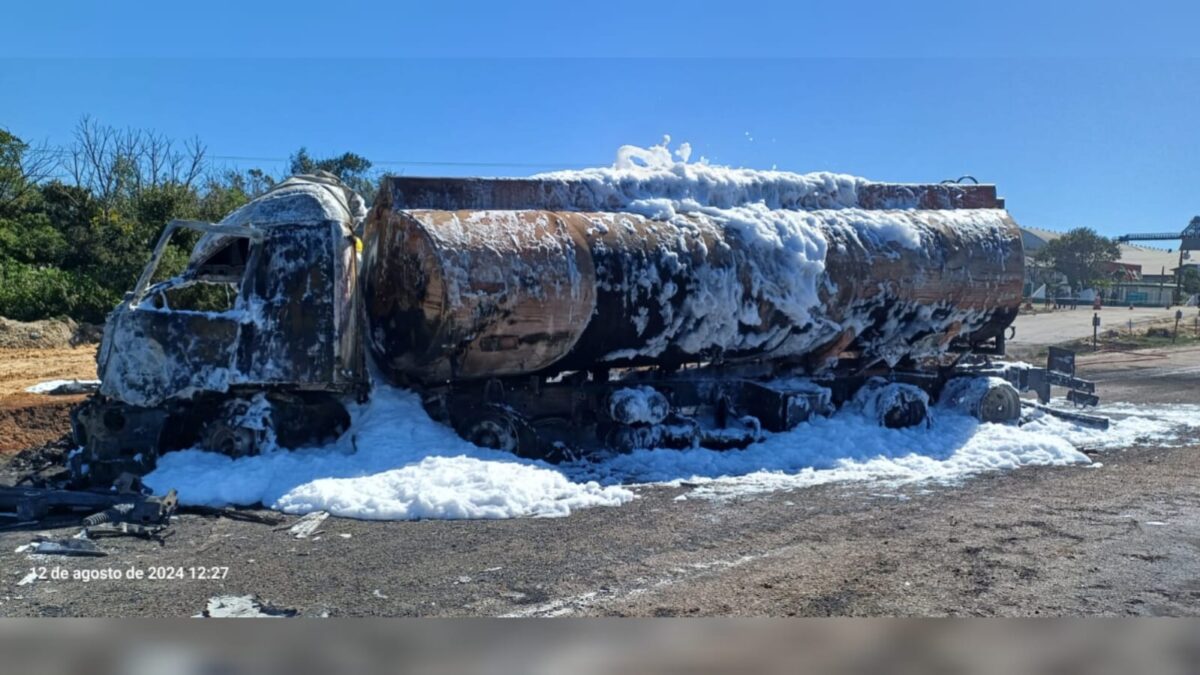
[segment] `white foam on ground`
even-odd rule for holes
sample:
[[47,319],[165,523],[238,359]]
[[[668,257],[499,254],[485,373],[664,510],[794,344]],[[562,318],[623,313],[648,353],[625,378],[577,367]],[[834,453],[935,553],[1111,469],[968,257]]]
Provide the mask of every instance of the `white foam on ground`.
[[979,423],[967,415],[938,410],[931,425],[905,429],[887,429],[862,414],[844,410],[828,418],[820,417],[742,450],[672,449],[639,450],[602,461],[553,466],[470,445],[445,426],[430,419],[412,392],[378,385],[370,403],[354,410],[353,430],[331,446],[234,459],[217,454],[191,450],[166,454],[144,481],[158,493],[176,487],[183,503],[215,506],[262,503],[285,512],[301,514],[322,511],[345,517],[380,520],[564,516],[579,508],[620,505],[635,497],[627,485],[698,483],[690,495],[717,498],[805,487],[839,481],[872,481],[895,485],[920,481],[955,483],[977,473],[1031,466],[1089,464],[1091,460],[1077,448],[1113,449],[1144,443],[1171,444],[1200,429],[1200,406],[1145,407],[1117,404],[1097,411],[1115,416],[1111,429],[1102,432],[1042,414],[1023,427]]
[[921,480],[950,485],[982,472],[1037,466],[1088,464],[1092,461],[1078,449],[1110,450],[1151,443],[1161,446],[1180,444],[1200,430],[1200,406],[1188,405],[1163,407],[1116,404],[1089,411],[1113,418],[1108,431],[1084,426],[1038,412],[1025,426],[983,424],[966,415],[938,409],[931,425],[905,429],[886,429],[862,415],[844,410],[828,418],[818,418],[740,451],[643,449],[593,465],[579,465],[574,476],[608,483],[634,483],[697,484],[689,496],[719,498],[806,487],[841,481],[873,481],[892,487]]
[[182,503],[213,506],[263,504],[288,513],[326,511],[337,516],[381,520],[432,518],[506,518],[526,516],[565,516],[577,508],[621,505],[635,496],[627,489],[584,481],[574,482],[550,465],[518,458],[508,453],[475,447],[458,437],[453,430],[430,419],[413,392],[378,385],[369,404],[353,409],[353,429],[328,447],[281,451],[235,459],[220,454],[191,450],[169,453],[160,458],[156,470],[145,477],[145,483],[160,494],[175,487]]

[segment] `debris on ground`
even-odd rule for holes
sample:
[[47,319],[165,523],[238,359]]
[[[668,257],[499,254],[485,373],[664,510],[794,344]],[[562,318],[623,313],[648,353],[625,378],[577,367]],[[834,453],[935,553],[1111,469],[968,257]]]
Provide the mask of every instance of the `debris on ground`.
[[213,618],[276,618],[293,617],[298,614],[297,610],[277,608],[262,604],[255,596],[238,596],[226,595],[209,598],[205,611],[198,617]]
[[165,529],[177,507],[177,495],[175,490],[169,490],[164,496],[148,495],[133,490],[134,483],[125,480],[124,488],[111,492],[63,489],[56,487],[20,487],[0,486],[0,511],[10,512],[22,525],[36,523],[55,513],[69,515],[79,513],[89,514],[82,518],[83,533],[114,534],[131,534],[139,536],[153,536]]
[[61,435],[55,440],[34,446],[28,446],[12,457],[5,469],[20,477],[15,480],[16,485],[28,484],[37,487],[45,487],[57,484],[67,478],[65,464],[68,453],[77,447],[68,435]]
[[178,501],[176,491],[171,489],[165,496],[138,496],[131,501],[115,504],[107,509],[83,518],[84,531],[89,533],[130,534],[137,536],[151,536],[157,534],[168,526],[171,516],[175,513]]
[[27,550],[28,553],[46,555],[57,555],[81,557],[100,557],[107,556],[108,552],[102,549],[94,542],[88,539],[75,537],[77,538],[50,539],[33,542],[32,547]]
[[301,539],[308,538],[317,532],[319,527],[330,514],[324,511],[316,511],[306,515],[301,518],[287,530],[296,538]]
[[223,518],[240,521],[251,522],[268,525],[278,525],[286,520],[283,516],[270,512],[258,512],[226,507],[222,508],[194,505],[182,507],[180,511],[208,517]]
[[98,391],[100,384],[100,380],[60,379],[54,379],[41,382],[25,388],[26,393],[53,395],[66,395],[89,394]]

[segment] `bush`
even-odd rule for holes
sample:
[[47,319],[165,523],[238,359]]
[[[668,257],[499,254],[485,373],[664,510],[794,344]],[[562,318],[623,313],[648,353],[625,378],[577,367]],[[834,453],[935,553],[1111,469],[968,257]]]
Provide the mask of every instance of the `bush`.
[[74,273],[51,267],[42,267],[11,261],[0,261],[0,316],[21,321],[31,321],[52,317],[70,317],[93,323],[102,323],[106,315],[120,301],[120,294],[105,288],[94,280],[78,273]]

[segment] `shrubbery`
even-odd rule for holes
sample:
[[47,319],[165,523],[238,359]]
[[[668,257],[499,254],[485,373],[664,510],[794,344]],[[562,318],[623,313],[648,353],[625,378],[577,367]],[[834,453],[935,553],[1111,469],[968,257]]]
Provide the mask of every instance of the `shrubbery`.
[[69,317],[94,323],[101,323],[106,313],[116,305],[120,297],[119,293],[78,272],[73,273],[52,267],[42,267],[11,261],[0,261],[0,316],[21,321]]

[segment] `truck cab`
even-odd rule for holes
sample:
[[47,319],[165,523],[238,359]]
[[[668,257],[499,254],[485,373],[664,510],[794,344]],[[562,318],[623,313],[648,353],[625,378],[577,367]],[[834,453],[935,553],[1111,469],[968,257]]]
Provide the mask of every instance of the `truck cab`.
[[[365,391],[366,376],[361,346],[356,251],[354,229],[365,213],[360,198],[330,176],[298,176],[286,181],[216,224],[176,220],[168,224],[136,286],[108,317],[97,359],[101,386],[97,395],[73,415],[74,435],[84,450],[73,458],[77,476],[101,471],[105,478],[127,471],[145,473],[161,450],[198,446],[237,455],[254,453],[270,442],[288,447],[338,434],[350,421],[339,399]],[[190,231],[200,235],[183,273],[154,282],[171,239]]]

